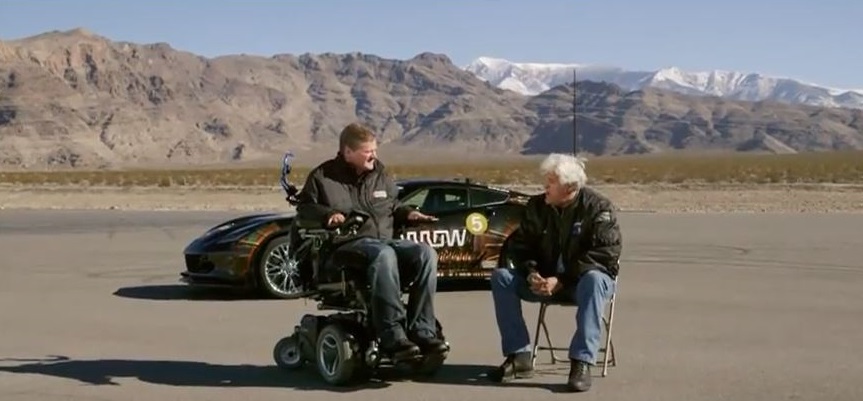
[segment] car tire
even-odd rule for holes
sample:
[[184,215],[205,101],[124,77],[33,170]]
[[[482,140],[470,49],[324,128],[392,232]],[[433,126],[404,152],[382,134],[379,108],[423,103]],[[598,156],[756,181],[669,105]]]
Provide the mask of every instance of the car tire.
[[[269,241],[260,256],[256,270],[258,288],[264,296],[280,299],[295,299],[303,297],[306,293],[300,282],[299,268],[291,253],[291,240],[289,235],[277,236]],[[278,281],[280,275],[282,279],[288,279],[294,282],[287,285],[281,285]]]

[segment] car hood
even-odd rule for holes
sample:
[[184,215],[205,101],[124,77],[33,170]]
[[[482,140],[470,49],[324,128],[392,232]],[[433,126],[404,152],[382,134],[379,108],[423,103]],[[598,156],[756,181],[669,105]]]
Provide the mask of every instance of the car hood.
[[288,213],[269,213],[248,215],[226,221],[207,230],[203,235],[203,237],[223,236],[241,231],[248,231],[254,228],[274,221],[293,218],[296,214],[292,212]]

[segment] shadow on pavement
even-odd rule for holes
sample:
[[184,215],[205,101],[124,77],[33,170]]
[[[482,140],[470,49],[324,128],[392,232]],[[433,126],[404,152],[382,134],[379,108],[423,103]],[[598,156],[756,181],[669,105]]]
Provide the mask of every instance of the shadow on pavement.
[[[146,285],[122,287],[116,290],[113,295],[124,298],[147,300],[168,301],[174,300],[205,301],[265,300],[278,300],[261,297],[253,291],[237,288],[221,287],[194,287],[183,284],[166,284],[162,285]],[[438,286],[438,293],[474,291],[486,291],[491,288],[487,280],[466,280],[455,282],[441,282]]]
[[229,301],[255,299],[256,297],[248,292],[230,288],[197,288],[184,285],[175,285],[147,285],[123,287],[116,290],[113,295],[124,298],[148,300],[167,301],[178,300],[201,301]]
[[[0,373],[37,374],[74,380],[91,385],[119,385],[114,378],[134,378],[147,383],[171,386],[192,387],[255,387],[288,388],[311,391],[350,392],[365,390],[383,389],[405,378],[389,370],[382,370],[378,378],[352,386],[340,387],[330,386],[319,378],[311,365],[304,369],[291,372],[281,370],[275,366],[245,365],[223,365],[200,362],[163,360],[159,361],[113,359],[73,360],[63,356],[51,356],[44,359],[0,359]],[[435,377],[422,379],[418,378],[412,381],[434,384],[514,387],[530,387],[558,392],[561,386],[524,382],[502,384],[489,382],[483,375],[492,366],[452,364],[443,366]],[[22,364],[10,366],[9,362]]]

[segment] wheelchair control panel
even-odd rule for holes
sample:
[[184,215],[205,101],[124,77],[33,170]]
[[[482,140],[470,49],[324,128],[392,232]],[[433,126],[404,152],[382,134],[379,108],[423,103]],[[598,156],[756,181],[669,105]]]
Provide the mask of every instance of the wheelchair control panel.
[[332,228],[299,228],[298,232],[301,238],[306,239],[315,239],[323,242],[330,241],[343,237],[348,237],[355,236],[360,228],[369,217],[367,214],[359,212],[353,212],[340,224]]

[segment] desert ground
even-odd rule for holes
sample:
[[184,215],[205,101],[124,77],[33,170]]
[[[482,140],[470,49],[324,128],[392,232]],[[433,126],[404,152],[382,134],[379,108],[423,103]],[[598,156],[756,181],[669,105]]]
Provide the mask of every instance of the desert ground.
[[[863,212],[863,184],[762,184],[728,185],[622,184],[618,185],[595,185],[597,189],[611,198],[622,211],[688,213],[744,212],[749,213],[774,212]],[[222,187],[177,187],[159,188],[155,187],[69,186],[0,185],[0,209],[99,209],[122,210],[220,210],[243,211],[290,211],[281,188],[272,186]],[[516,186],[517,189],[530,193],[539,193],[541,188],[534,186]]]
[[[215,292],[193,295],[177,282],[184,244],[209,226],[244,211],[8,210],[0,211],[0,250],[3,278],[0,282],[0,316],[4,341],[0,342],[0,400],[9,401],[80,400],[268,400],[299,397],[310,400],[335,398],[445,400],[485,397],[498,400],[522,400],[552,397],[605,400],[857,400],[862,398],[863,350],[859,345],[863,267],[859,261],[863,215],[841,213],[749,214],[621,213],[626,242],[613,335],[619,364],[604,378],[596,377],[592,391],[578,396],[557,394],[566,373],[547,364],[548,354],[540,354],[539,376],[507,386],[489,385],[481,374],[501,360],[488,291],[440,292],[435,305],[454,349],[446,367],[431,382],[389,381],[340,390],[326,388],[312,372],[290,373],[277,370],[271,358],[272,345],[315,306],[301,301],[258,300]],[[552,308],[549,327],[557,345],[566,345],[573,326],[573,310]],[[533,305],[525,307],[525,317],[532,332],[537,310]]]
[[[737,212],[863,212],[863,152],[816,152],[792,154],[705,153],[685,152],[659,155],[639,155],[587,158],[588,184],[606,194],[622,211],[686,213]],[[281,159],[269,159],[261,164],[233,165],[141,167],[99,170],[69,169],[17,171],[0,171],[0,209],[210,210],[251,211],[276,211],[289,210],[279,184]],[[428,155],[390,153],[383,160],[394,160],[387,168],[396,180],[422,177],[469,178],[479,182],[511,187],[529,193],[540,193],[539,156],[509,156],[472,160],[458,159],[451,155],[431,162]],[[301,187],[310,168],[322,160],[311,163],[307,154],[304,164],[296,163],[289,179]],[[406,161],[407,156],[415,156],[413,161]]]

